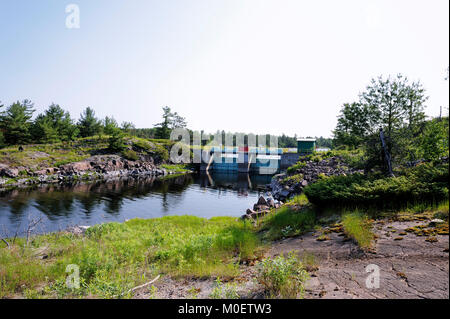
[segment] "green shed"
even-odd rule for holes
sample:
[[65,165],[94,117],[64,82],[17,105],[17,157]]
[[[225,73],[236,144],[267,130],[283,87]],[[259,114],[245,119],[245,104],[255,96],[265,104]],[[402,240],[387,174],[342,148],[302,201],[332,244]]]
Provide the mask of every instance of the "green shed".
[[316,140],[314,139],[309,139],[305,138],[307,139],[298,139],[297,142],[297,152],[301,154],[305,154],[314,152],[316,149]]

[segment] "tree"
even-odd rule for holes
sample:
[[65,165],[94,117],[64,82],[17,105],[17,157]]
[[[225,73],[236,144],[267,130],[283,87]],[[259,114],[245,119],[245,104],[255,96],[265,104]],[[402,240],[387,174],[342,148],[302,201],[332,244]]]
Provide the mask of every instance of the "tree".
[[101,133],[102,125],[101,127],[101,122],[95,117],[95,113],[94,110],[89,107],[87,107],[81,115],[78,125],[79,130],[82,137],[87,137],[96,135]]
[[11,145],[21,144],[29,142],[31,138],[30,129],[32,123],[31,119],[33,114],[35,110],[33,109],[34,105],[31,101],[25,99],[21,102],[18,101],[9,106],[6,111],[0,113],[0,127],[3,131],[4,139],[6,144]]
[[370,108],[366,105],[359,103],[345,103],[341,109],[336,128],[333,132],[334,136],[334,145],[337,146],[345,145],[353,149],[359,147],[364,140],[364,139],[370,132],[370,122],[372,121],[371,116],[375,115],[370,112]]
[[180,128],[185,128],[187,125],[185,118],[180,116],[177,112],[176,112],[172,114],[171,125],[171,129]]
[[172,115],[170,107],[166,106],[164,107],[163,108],[163,114],[162,116],[163,120],[162,122],[155,125],[156,129],[156,138],[163,139],[169,139],[171,130],[170,128],[172,123]]
[[122,130],[128,134],[131,134],[132,131],[135,130],[135,125],[133,123],[129,122],[122,122],[121,126]]
[[118,125],[116,121],[113,117],[109,117],[107,115],[103,121],[103,130],[106,135],[112,135],[118,127]]
[[116,127],[115,129],[114,127],[110,133],[109,144],[108,146],[110,150],[115,151],[121,151],[125,149],[124,138],[124,134],[122,130],[120,128]]
[[78,134],[78,130],[70,116],[70,112],[64,111],[59,105],[53,104],[43,113],[39,115],[34,122],[32,129],[33,139],[42,143],[50,143],[62,141],[69,141],[74,139]]
[[445,117],[447,118],[441,119],[437,118],[427,122],[423,133],[420,138],[419,148],[420,150],[420,154],[424,159],[429,160],[436,160],[444,156],[448,156],[449,152],[449,117]]

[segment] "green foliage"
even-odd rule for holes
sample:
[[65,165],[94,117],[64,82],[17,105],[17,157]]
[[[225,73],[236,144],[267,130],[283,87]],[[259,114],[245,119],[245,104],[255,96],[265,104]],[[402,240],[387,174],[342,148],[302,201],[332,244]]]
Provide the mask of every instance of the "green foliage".
[[374,240],[374,235],[371,229],[371,225],[367,217],[367,216],[361,214],[357,211],[349,213],[344,213],[342,220],[343,229],[345,234],[349,237],[354,239],[360,247],[365,248],[369,248]]
[[346,145],[352,149],[354,149],[360,146],[364,140],[364,137],[368,135],[369,124],[371,120],[370,109],[367,105],[363,105],[360,103],[345,103],[340,112],[336,129],[334,131],[334,146]]
[[430,120],[426,125],[423,134],[420,139],[419,150],[421,157],[427,160],[435,160],[445,156],[449,156],[449,116],[441,120],[439,119]]
[[107,115],[103,121],[103,132],[107,135],[112,135],[117,132],[118,128],[119,129],[118,125],[116,121],[113,117],[108,117]]
[[286,177],[279,182],[283,185],[289,184],[287,185],[296,184],[297,184],[301,182],[302,181],[304,177],[303,174],[297,174],[293,175]]
[[[106,298],[131,297],[127,293],[131,288],[147,282],[159,274],[165,274],[189,278],[215,276],[231,278],[238,275],[239,261],[254,258],[258,252],[260,241],[251,226],[231,217],[216,217],[209,220],[192,216],[170,216],[161,218],[143,220],[135,219],[122,223],[112,223],[96,225],[88,229],[84,237],[63,233],[56,233],[34,237],[31,246],[23,248],[25,239],[19,237],[11,249],[0,248],[0,298],[22,293],[27,289],[29,294],[38,293],[44,297],[69,297],[92,296]],[[74,291],[66,288],[64,284],[66,276],[65,269],[68,264],[77,264],[80,268],[81,289]],[[36,256],[36,251],[43,251],[48,257],[44,262]],[[226,297],[232,297],[232,288]]]
[[87,107],[83,112],[80,117],[80,119],[78,123],[78,127],[80,132],[81,137],[88,137],[92,136],[97,135],[102,132],[102,126],[100,121],[95,117],[95,113],[93,109],[89,107]]
[[122,151],[122,156],[127,159],[130,160],[134,161],[138,160],[138,156],[136,152],[132,150],[127,150],[129,149]]
[[339,147],[346,147],[353,149],[363,146],[366,152],[366,168],[380,167],[384,169],[384,157],[379,136],[379,130],[383,128],[387,149],[391,156],[394,164],[402,164],[405,160],[417,160],[417,148],[425,118],[423,111],[427,98],[423,86],[418,82],[409,82],[407,78],[401,75],[394,78],[389,77],[385,79],[381,76],[371,81],[357,103],[346,104],[342,107],[337,126],[334,132],[334,146]]
[[295,209],[287,205],[277,210],[273,213],[268,215],[263,219],[261,229],[266,230],[265,237],[271,240],[300,235],[301,234],[312,229],[315,224],[315,213],[311,208]]
[[215,299],[239,299],[239,295],[236,290],[236,285],[234,284],[226,283],[228,284],[223,284],[220,279],[220,277],[218,277],[214,283],[214,287],[210,295],[210,298]]
[[69,113],[65,111],[58,105],[53,104],[42,114],[38,115],[34,122],[32,127],[33,139],[41,143],[54,143],[62,141],[72,141],[78,134],[78,128],[74,125]]
[[304,162],[297,162],[297,163],[291,166],[287,169],[287,174],[290,175],[295,174],[296,171],[305,167],[306,167],[307,164]]
[[155,125],[156,128],[155,137],[161,139],[169,139],[171,131],[176,128],[186,128],[186,122],[184,118],[180,116],[177,112],[172,112],[170,107],[166,106],[167,107],[163,107],[163,121]]
[[117,127],[114,128],[110,127],[110,131],[108,128],[108,133],[110,136],[108,142],[108,148],[116,153],[125,149],[124,137],[124,133]]
[[313,184],[307,186],[304,191],[310,202],[321,206],[340,205],[357,205],[357,204],[386,206],[393,205],[401,205],[410,202],[425,200],[431,200],[438,201],[442,199],[448,198],[448,164],[433,165],[432,163],[423,163],[413,168],[405,170],[404,174],[397,177],[380,178],[376,176],[367,176],[360,174],[355,174],[348,176],[335,176],[322,179]]
[[258,266],[258,273],[257,280],[265,289],[270,298],[294,299],[299,297],[303,297],[304,291],[304,286],[309,277],[309,276],[303,265],[295,254],[295,252],[290,252],[287,258],[280,256],[273,258],[265,258]]
[[0,128],[3,132],[5,142],[9,145],[14,145],[28,143],[31,139],[31,134],[30,130],[32,123],[31,119],[33,114],[35,110],[33,109],[34,105],[28,100],[24,100],[21,102],[17,101],[7,108],[6,111],[0,113]]

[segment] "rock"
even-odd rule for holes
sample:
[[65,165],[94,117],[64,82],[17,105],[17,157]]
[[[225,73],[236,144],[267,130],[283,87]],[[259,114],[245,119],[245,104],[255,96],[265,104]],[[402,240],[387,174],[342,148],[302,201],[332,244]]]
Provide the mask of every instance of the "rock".
[[90,226],[74,226],[66,229],[67,232],[77,235],[84,235],[86,231]]
[[262,205],[269,206],[266,200],[263,196],[260,196],[258,200],[257,205]]
[[290,194],[290,191],[285,189],[280,192],[280,197],[284,198],[288,198]]
[[267,200],[267,202],[270,208],[271,207],[275,207],[275,202],[273,198],[271,197],[270,196]]
[[19,174],[19,170],[16,168],[12,168],[7,165],[3,164],[0,164],[0,176],[6,176],[4,177],[14,178],[18,176]]
[[254,211],[268,210],[270,207],[266,205],[261,205],[255,204],[253,208]]
[[267,210],[263,210],[265,211],[261,211],[255,212],[249,215],[251,218],[256,219],[259,217],[261,217],[271,212]]
[[247,209],[246,214],[249,215],[256,213],[255,212],[255,211],[251,209]]
[[433,226],[432,227],[437,225],[438,224],[445,223],[445,221],[440,219],[434,219],[429,222],[429,226]]

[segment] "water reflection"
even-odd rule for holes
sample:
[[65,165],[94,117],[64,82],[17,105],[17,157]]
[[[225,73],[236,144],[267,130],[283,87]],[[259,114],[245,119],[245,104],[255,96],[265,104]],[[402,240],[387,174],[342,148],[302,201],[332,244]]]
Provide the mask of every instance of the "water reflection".
[[50,185],[32,188],[4,191],[0,192],[0,226],[10,232],[15,230],[21,225],[25,225],[30,215],[44,214],[45,231],[53,231],[75,224],[93,224],[107,221],[122,220],[135,217],[148,218],[170,215],[190,214],[205,217],[209,217],[221,215],[238,216],[255,202],[263,187],[270,182],[271,176],[261,175],[215,173],[211,174],[204,174],[180,176],[163,180],[151,177],[132,179],[120,179],[86,184],[82,183],[68,186]]

